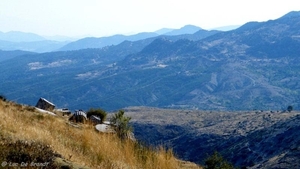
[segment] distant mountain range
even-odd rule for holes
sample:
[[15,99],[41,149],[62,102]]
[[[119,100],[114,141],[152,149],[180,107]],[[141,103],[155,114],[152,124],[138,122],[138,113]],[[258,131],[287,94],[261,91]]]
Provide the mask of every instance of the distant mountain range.
[[14,31],[10,31],[12,32],[8,32],[6,33],[0,32],[0,40],[4,41],[15,42],[31,42],[39,41],[43,41],[47,40],[43,37],[33,33],[29,33]]
[[193,34],[202,29],[200,28],[195,26],[189,25],[187,25],[179,29],[161,29],[155,32],[145,32],[127,36],[123,35],[117,35],[106,37],[94,38],[96,37],[91,37],[78,40],[79,41],[72,42],[59,49],[60,51],[77,50],[91,48],[101,48],[107,46],[113,45],[117,45],[124,41],[136,41],[149,38],[156,37],[160,35],[169,35],[171,36],[176,35],[180,35]]
[[178,35],[189,34],[193,34],[200,30],[202,30],[201,28],[193,25],[187,25],[179,29],[175,29],[168,32],[164,33],[164,35]]
[[[17,56],[0,62],[2,72],[0,76],[2,80],[0,93],[5,95],[10,99],[23,103],[34,105],[39,97],[44,97],[53,102],[59,107],[68,107],[72,109],[88,109],[92,107],[100,107],[106,110],[113,110],[131,106],[147,106],[171,108],[205,109],[218,110],[275,109],[279,110],[284,109],[288,105],[292,105],[299,110],[300,102],[300,91],[299,76],[300,66],[298,59],[300,51],[300,21],[299,12],[292,12],[280,18],[263,22],[249,22],[237,29],[225,32],[200,30],[192,34],[183,34],[174,36],[160,35],[153,33],[141,34],[142,37],[134,36],[130,37],[132,41],[124,41],[116,45],[111,45],[96,49],[85,49],[74,51],[62,51],[39,54],[30,54]],[[95,38],[95,43],[105,40],[102,38]],[[116,36],[117,39],[125,36]]]
[[93,37],[84,38],[74,42],[72,42],[66,45],[59,49],[60,51],[64,51],[77,50],[91,48],[101,48],[107,46],[120,44],[122,42],[127,40],[130,41],[135,41],[153,37],[158,36],[158,34],[154,33],[141,33],[133,35],[129,36],[121,35],[117,35],[106,37],[97,38]]
[[78,38],[73,38],[65,36],[42,36],[32,33],[23,32],[17,31],[13,31],[7,32],[5,33],[0,31],[0,40],[2,41],[23,43],[26,42],[38,42],[50,40],[51,41],[65,42],[66,41],[68,42],[76,40]]
[[49,40],[39,35],[33,33],[29,33],[14,31],[11,32],[7,32],[7,33],[0,32],[0,50],[10,51],[17,50],[21,50],[25,51],[42,53],[43,52],[50,52],[56,50],[70,42],[66,41],[56,41],[55,39],[59,37],[52,37],[52,40]]
[[77,39],[63,36],[53,36],[43,37],[39,35],[32,33],[28,33],[16,31],[7,32],[7,33],[0,32],[0,50],[10,51],[15,50],[19,50],[42,53],[44,52],[59,51],[65,51],[85,49],[92,48],[101,48],[107,46],[120,44],[124,41],[136,41],[161,35],[183,35],[192,34],[202,29],[198,27],[191,25],[187,25],[179,29],[169,29],[165,28],[154,32],[146,32],[140,33],[133,35],[128,36],[122,35],[115,35],[106,37],[102,37],[98,38],[92,37],[83,38],[75,41]]
[[33,52],[41,53],[45,52],[49,52],[54,51],[66,44],[69,42],[62,42],[46,40],[42,41],[23,42],[17,42],[1,41],[0,39],[0,50],[10,51],[19,50]]

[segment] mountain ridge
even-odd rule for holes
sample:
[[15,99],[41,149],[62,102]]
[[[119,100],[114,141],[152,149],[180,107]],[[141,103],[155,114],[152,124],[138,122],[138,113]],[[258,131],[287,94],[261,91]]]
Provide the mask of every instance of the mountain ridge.
[[[74,42],[72,42],[61,48],[60,51],[72,50],[76,50],[88,48],[101,48],[107,46],[113,45],[117,45],[124,41],[135,41],[158,37],[161,36],[186,36],[189,38],[193,37],[192,36],[188,36],[202,30],[201,28],[196,26],[191,25],[187,25],[183,27],[178,29],[169,29],[165,28],[152,32],[143,32],[132,35],[122,35],[120,34],[111,36],[103,37],[95,38],[97,37],[92,37],[84,38]],[[197,33],[201,35],[201,34],[205,32],[203,29],[202,33]],[[214,33],[217,31],[212,31],[210,32]]]
[[203,29],[197,26],[191,25],[186,25],[178,29],[174,29],[171,31],[165,33],[164,35],[176,35],[189,34],[193,34],[200,30],[201,30]]
[[45,38],[39,35],[32,33],[28,33],[17,31],[13,31],[7,32],[5,33],[0,31],[0,40],[12,42],[27,42],[42,41],[46,40]]
[[8,32],[5,33],[1,32],[0,33],[0,50],[10,51],[19,50],[31,52],[39,52],[37,53],[49,52],[53,51],[63,46],[69,42],[65,41],[62,41],[50,40],[42,36],[38,35],[34,33],[30,33],[18,31],[12,31]]
[[117,45],[126,40],[129,41],[135,41],[153,37],[157,36],[159,35],[155,33],[151,33],[143,32],[145,33],[140,33],[133,35],[125,36],[127,35],[115,35],[107,37],[99,37],[101,38],[90,37],[81,39],[74,42],[72,42],[63,47],[59,49],[60,51],[73,50],[77,50],[87,48],[101,48],[107,46],[113,45]]
[[[126,35],[118,34],[106,37],[99,37],[101,38],[93,37],[86,37],[81,39],[71,38],[63,36],[46,36],[44,37],[33,33],[29,33],[17,31],[13,31],[5,33],[0,32],[0,49],[9,51],[16,50],[21,50],[40,53],[56,51],[64,51],[85,49],[92,48],[100,48],[112,45],[117,45],[124,41],[135,41],[142,40],[159,36],[178,36],[173,39],[179,39],[185,37],[191,39],[196,39],[203,38],[200,36],[205,36],[205,30],[201,31],[204,33],[197,33],[199,34],[198,38],[197,36],[193,37],[192,34],[199,30],[203,30],[196,26],[191,25],[187,25],[178,29],[170,29],[164,28],[160,30],[153,32],[143,32],[132,35]],[[211,31],[211,34],[216,33],[216,31]],[[170,35],[167,34],[169,31]]]
[[[2,70],[8,74],[1,75],[6,84],[2,87],[8,93],[6,97],[30,104],[34,104],[35,100],[43,95],[50,95],[41,89],[37,90],[34,86],[37,80],[43,86],[49,86],[52,98],[57,101],[59,106],[66,106],[75,109],[81,103],[83,109],[96,104],[108,110],[114,110],[133,105],[140,106],[150,106],[168,108],[209,109],[217,110],[272,109],[280,110],[291,104],[299,110],[299,78],[298,71],[300,67],[297,61],[299,50],[299,17],[292,17],[288,19],[280,19],[257,23],[248,23],[235,30],[224,32],[214,32],[206,31],[206,36],[194,40],[196,33],[190,35],[168,36],[161,36],[132,42],[126,41],[118,45],[109,46],[98,50],[92,49],[64,52],[57,52],[26,57],[15,64],[18,58],[0,63]],[[7,86],[14,86],[14,81],[18,84],[22,84],[28,89],[34,91],[29,99],[24,91],[17,93]],[[10,77],[18,77],[13,81]]]

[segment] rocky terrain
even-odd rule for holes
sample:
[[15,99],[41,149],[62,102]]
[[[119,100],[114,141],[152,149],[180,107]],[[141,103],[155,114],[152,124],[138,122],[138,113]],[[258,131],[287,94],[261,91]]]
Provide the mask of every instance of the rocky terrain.
[[252,169],[261,168],[300,168],[300,112],[276,111],[250,111],[228,112],[190,110],[183,110],[163,109],[144,107],[130,107],[125,109],[128,115],[132,117],[132,121],[136,138],[150,145],[158,145],[162,144],[168,147],[172,147],[174,151],[180,158],[202,164],[207,156],[216,151],[220,152],[224,157],[238,167],[247,167]]

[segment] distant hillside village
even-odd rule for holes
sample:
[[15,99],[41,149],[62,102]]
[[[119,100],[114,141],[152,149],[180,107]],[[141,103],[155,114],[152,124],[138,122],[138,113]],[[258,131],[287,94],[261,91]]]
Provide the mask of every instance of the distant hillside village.
[[[97,113],[100,111],[91,109],[88,113],[83,110],[80,109],[75,111],[73,114],[68,108],[61,108],[57,109],[55,108],[55,104],[51,102],[46,99],[41,97],[38,101],[35,107],[38,111],[42,113],[46,113],[52,115],[57,115],[59,114],[63,116],[68,116],[69,124],[75,127],[79,126],[75,124],[78,123],[82,123],[94,125],[96,130],[103,133],[117,133],[118,131],[117,129],[118,127],[116,123],[112,123],[111,120],[106,120],[106,114],[103,110],[101,113]],[[135,141],[134,135],[129,129],[127,133],[125,133],[125,137]]]

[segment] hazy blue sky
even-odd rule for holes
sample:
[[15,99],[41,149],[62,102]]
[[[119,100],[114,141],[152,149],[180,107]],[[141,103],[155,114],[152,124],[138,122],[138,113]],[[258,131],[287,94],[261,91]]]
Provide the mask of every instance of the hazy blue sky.
[[179,28],[185,25],[190,24],[206,29],[230,25],[240,25],[250,21],[265,21],[278,18],[292,10],[300,11],[300,0],[197,0],[0,0],[0,32],[17,31],[31,32],[43,35],[55,35],[78,36],[85,35],[102,36],[106,36],[120,33],[125,34],[130,34],[144,31],[148,32],[157,30],[161,28]]

